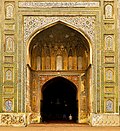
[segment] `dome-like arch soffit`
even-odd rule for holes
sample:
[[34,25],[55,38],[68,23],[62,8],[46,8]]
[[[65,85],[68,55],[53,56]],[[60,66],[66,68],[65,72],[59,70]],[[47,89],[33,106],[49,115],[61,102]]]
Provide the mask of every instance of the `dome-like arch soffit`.
[[[54,52],[57,54],[54,54],[57,59],[59,59],[59,61],[63,61],[62,60],[63,54],[66,54],[66,57],[67,55],[70,62],[72,58],[70,57],[74,57],[76,54],[77,59],[80,61],[84,60],[84,65],[83,63],[82,68],[87,68],[90,63],[91,65],[91,49],[89,41],[79,32],[63,23],[59,22],[57,22],[57,23],[41,31],[36,35],[33,38],[30,43],[28,54],[29,56],[29,60],[28,64],[32,67],[31,63],[35,63],[35,61],[40,61],[39,59],[43,58],[42,57],[42,56],[46,56],[46,61],[50,61],[49,58]],[[33,67],[34,65],[33,69],[37,69],[37,65],[34,64]],[[34,55],[34,60],[31,60],[32,56],[33,53]],[[63,64],[61,64],[61,67],[55,69],[57,69],[58,70],[62,68]],[[39,65],[39,66],[38,70],[44,66]],[[71,69],[74,67],[70,66],[67,68]],[[75,68],[81,69],[81,67],[79,66]],[[44,67],[46,70],[46,68],[48,69],[51,67]],[[80,62],[77,63],[80,65]],[[68,66],[70,63],[69,61]],[[55,66],[57,66],[56,64]]]

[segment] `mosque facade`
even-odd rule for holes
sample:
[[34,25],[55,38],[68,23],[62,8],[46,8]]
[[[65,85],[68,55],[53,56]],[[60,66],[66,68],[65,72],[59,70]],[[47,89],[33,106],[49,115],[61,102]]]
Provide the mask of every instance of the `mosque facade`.
[[30,124],[49,122],[67,122],[71,121],[74,123],[84,123],[93,126],[120,126],[120,13],[120,0],[49,0],[1,0],[0,3],[0,78],[0,126],[27,126]]

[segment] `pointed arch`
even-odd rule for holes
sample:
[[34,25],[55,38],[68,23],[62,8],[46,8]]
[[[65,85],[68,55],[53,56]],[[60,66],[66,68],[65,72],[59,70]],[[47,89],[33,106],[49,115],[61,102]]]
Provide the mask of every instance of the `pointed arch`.
[[61,76],[56,76],[58,77],[55,77],[47,81],[42,87],[41,91],[43,92],[45,90],[47,86],[53,82],[57,81],[61,82],[60,81],[69,83],[74,89],[76,93],[78,89],[77,88],[75,84],[71,81]]
[[[42,93],[43,97],[41,109],[42,115],[43,120],[47,121],[56,120],[68,121],[70,119],[67,119],[71,113],[73,121],[76,122],[78,118],[78,112],[77,107],[78,109],[77,102],[77,90],[76,86],[72,82],[65,78],[61,77],[56,77],[51,79],[44,84],[42,88]],[[62,116],[66,116],[66,120],[64,117]],[[48,108],[49,106],[49,110]]]
[[75,27],[68,23],[61,21],[57,21],[55,22],[54,22],[43,27],[39,29],[38,29],[31,34],[27,42],[27,64],[30,64],[30,53],[29,55],[30,50],[30,46],[31,42],[36,35],[45,30],[55,25],[60,24],[65,25],[65,26],[70,28],[76,31],[82,35],[80,36],[83,36],[86,40],[88,44],[87,46],[89,47],[90,53],[90,61],[89,61],[91,65],[92,63],[92,46],[91,41],[88,35],[83,31],[82,30]]

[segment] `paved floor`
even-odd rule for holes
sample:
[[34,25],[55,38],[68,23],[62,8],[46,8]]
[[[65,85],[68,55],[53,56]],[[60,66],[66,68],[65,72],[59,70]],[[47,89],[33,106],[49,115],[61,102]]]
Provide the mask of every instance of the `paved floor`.
[[82,124],[84,125],[74,124],[41,124],[39,125],[35,124],[37,125],[32,125],[28,127],[0,127],[0,131],[120,131],[120,127],[89,127],[91,126],[87,125]]

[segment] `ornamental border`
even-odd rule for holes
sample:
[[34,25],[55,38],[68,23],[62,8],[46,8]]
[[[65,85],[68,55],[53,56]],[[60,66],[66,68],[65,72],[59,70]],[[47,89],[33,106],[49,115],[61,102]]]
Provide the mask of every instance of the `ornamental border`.
[[35,7],[40,8],[51,8],[55,7],[53,8],[58,7],[99,7],[100,6],[100,2],[32,2],[28,1],[30,2],[18,2],[18,7],[23,8],[34,8],[32,7],[37,8]]

